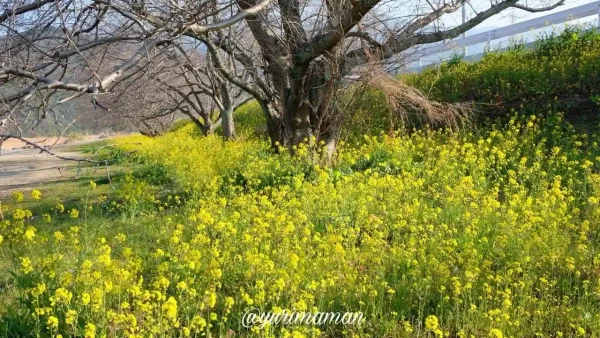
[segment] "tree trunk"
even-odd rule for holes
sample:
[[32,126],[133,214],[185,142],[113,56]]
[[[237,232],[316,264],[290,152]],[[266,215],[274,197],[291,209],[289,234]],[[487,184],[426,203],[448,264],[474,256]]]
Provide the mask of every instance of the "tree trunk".
[[309,102],[305,98],[305,91],[296,87],[288,91],[284,97],[285,103],[285,109],[286,123],[289,127],[291,132],[288,137],[292,138],[287,142],[291,145],[298,145],[302,143],[307,143],[312,142],[313,132],[313,126],[311,123],[312,108]]
[[306,143],[312,150],[318,144],[324,141],[328,158],[333,155],[339,135],[339,121],[341,116],[337,108],[336,102],[339,82],[332,78],[333,71],[328,63],[313,63],[310,67],[301,67],[293,68],[290,72],[292,79],[289,86],[280,97],[284,108],[283,119],[284,124],[289,130],[284,134],[287,141],[285,145],[292,146]]
[[202,132],[203,135],[206,136],[212,134],[212,129],[213,129],[212,125],[212,121],[209,121],[211,120],[204,117],[203,116],[203,121],[202,121],[196,117],[196,116],[189,112],[184,112],[194,123]]
[[226,108],[221,112],[222,116],[222,117],[223,138],[226,140],[231,140],[236,138],[236,134],[233,117],[233,110],[231,106]]
[[213,135],[214,133],[214,128],[212,122],[211,122],[204,126],[205,127],[201,130],[203,131],[203,135],[206,136]]
[[234,104],[226,82],[222,82],[220,87],[221,95],[221,102],[222,106],[221,115],[223,132],[223,136],[225,140],[230,140],[235,138],[236,134],[234,125],[233,114]]
[[203,125],[202,129],[204,136],[212,135],[214,133],[214,129],[215,129],[213,121],[212,121],[209,113],[203,113],[202,116],[203,121]]
[[272,101],[268,101],[258,100],[259,104],[263,111],[267,125],[267,130],[271,144],[272,148],[278,151],[280,146],[287,147],[289,142],[286,137],[287,129],[281,118],[279,110],[277,109],[276,102]]
[[320,141],[323,141],[323,153],[324,159],[328,164],[333,160],[337,146],[339,138],[339,130],[335,129],[330,130],[332,131],[328,131],[321,134]]

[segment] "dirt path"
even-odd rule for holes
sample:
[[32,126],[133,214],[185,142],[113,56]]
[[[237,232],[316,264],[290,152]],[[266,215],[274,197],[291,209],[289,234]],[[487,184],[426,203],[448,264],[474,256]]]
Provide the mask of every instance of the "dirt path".
[[[0,198],[4,197],[14,190],[35,187],[42,187],[46,183],[62,180],[66,180],[76,174],[78,170],[78,163],[73,161],[65,161],[44,153],[40,154],[40,150],[28,149],[20,149],[16,150],[4,150],[0,156]],[[85,156],[69,149],[74,145],[78,145],[93,142],[89,140],[81,142],[58,146],[52,149],[53,152],[62,156],[79,158]]]
[[[54,147],[66,144],[79,144],[94,141],[100,138],[104,138],[106,136],[92,135],[86,135],[80,137],[75,141],[71,139],[63,137],[41,137],[27,138],[28,141],[33,142],[42,147],[46,146],[50,146]],[[7,140],[2,143],[2,153],[8,153],[24,149],[32,149],[33,147],[29,146],[24,142],[18,139],[12,138]]]

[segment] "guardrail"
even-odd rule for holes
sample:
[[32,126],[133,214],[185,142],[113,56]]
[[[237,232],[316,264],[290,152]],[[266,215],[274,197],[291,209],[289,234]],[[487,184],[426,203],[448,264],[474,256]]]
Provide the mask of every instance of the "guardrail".
[[600,1],[596,1],[591,3],[558,12],[537,18],[496,29],[460,38],[447,41],[443,43],[420,49],[415,54],[419,56],[420,67],[421,65],[421,59],[425,57],[450,51],[460,47],[463,48],[481,43],[487,42],[489,48],[491,41],[507,37],[545,27],[591,16],[598,15],[598,20],[597,27],[600,28]]

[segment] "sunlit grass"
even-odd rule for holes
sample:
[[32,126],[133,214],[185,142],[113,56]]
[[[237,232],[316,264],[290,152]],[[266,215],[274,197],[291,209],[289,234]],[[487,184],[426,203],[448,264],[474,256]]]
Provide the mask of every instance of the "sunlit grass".
[[[331,166],[319,162],[306,147],[297,149],[295,156],[273,154],[265,142],[256,140],[225,142],[217,137],[200,138],[184,127],[160,138],[135,137],[118,140],[125,152],[135,148],[133,173],[115,179],[116,192],[95,180],[74,181],[43,190],[40,201],[25,191],[22,201],[11,201],[7,219],[1,223],[4,289],[4,331],[19,335],[50,334],[100,336],[179,336],[226,335],[230,329],[242,336],[381,336],[579,336],[598,332],[599,314],[598,256],[600,178],[596,165],[600,151],[597,140],[575,133],[558,118],[541,120],[533,117],[512,119],[510,123],[476,135],[469,132],[425,131],[402,137],[366,137],[360,146],[342,146]],[[244,311],[257,307],[267,311],[363,311],[367,321],[362,327],[288,327],[242,328],[240,320]]]

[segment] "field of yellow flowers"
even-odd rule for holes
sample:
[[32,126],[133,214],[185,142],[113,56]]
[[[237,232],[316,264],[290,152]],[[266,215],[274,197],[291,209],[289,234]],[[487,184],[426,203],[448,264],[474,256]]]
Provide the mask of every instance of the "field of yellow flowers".
[[[39,203],[52,196],[53,191],[14,192],[11,201],[3,201],[5,219],[0,222],[1,288],[4,294],[0,323],[1,336],[28,337],[382,337],[596,337],[600,335],[600,175],[598,171],[600,147],[596,139],[575,133],[556,116],[540,121],[539,117],[512,118],[508,124],[474,131],[421,131],[406,135],[367,137],[360,144],[342,145],[332,165],[322,165],[312,152],[302,147],[293,155],[271,153],[267,142],[251,138],[226,143],[217,137],[199,137],[191,124],[158,138],[132,137],[119,140],[122,152],[133,150],[138,169],[115,182],[116,192],[93,194],[107,184],[92,180],[79,187],[85,197],[77,205]],[[252,309],[267,311],[362,311],[366,319],[362,325],[291,326],[273,325],[242,327],[243,312]]]

